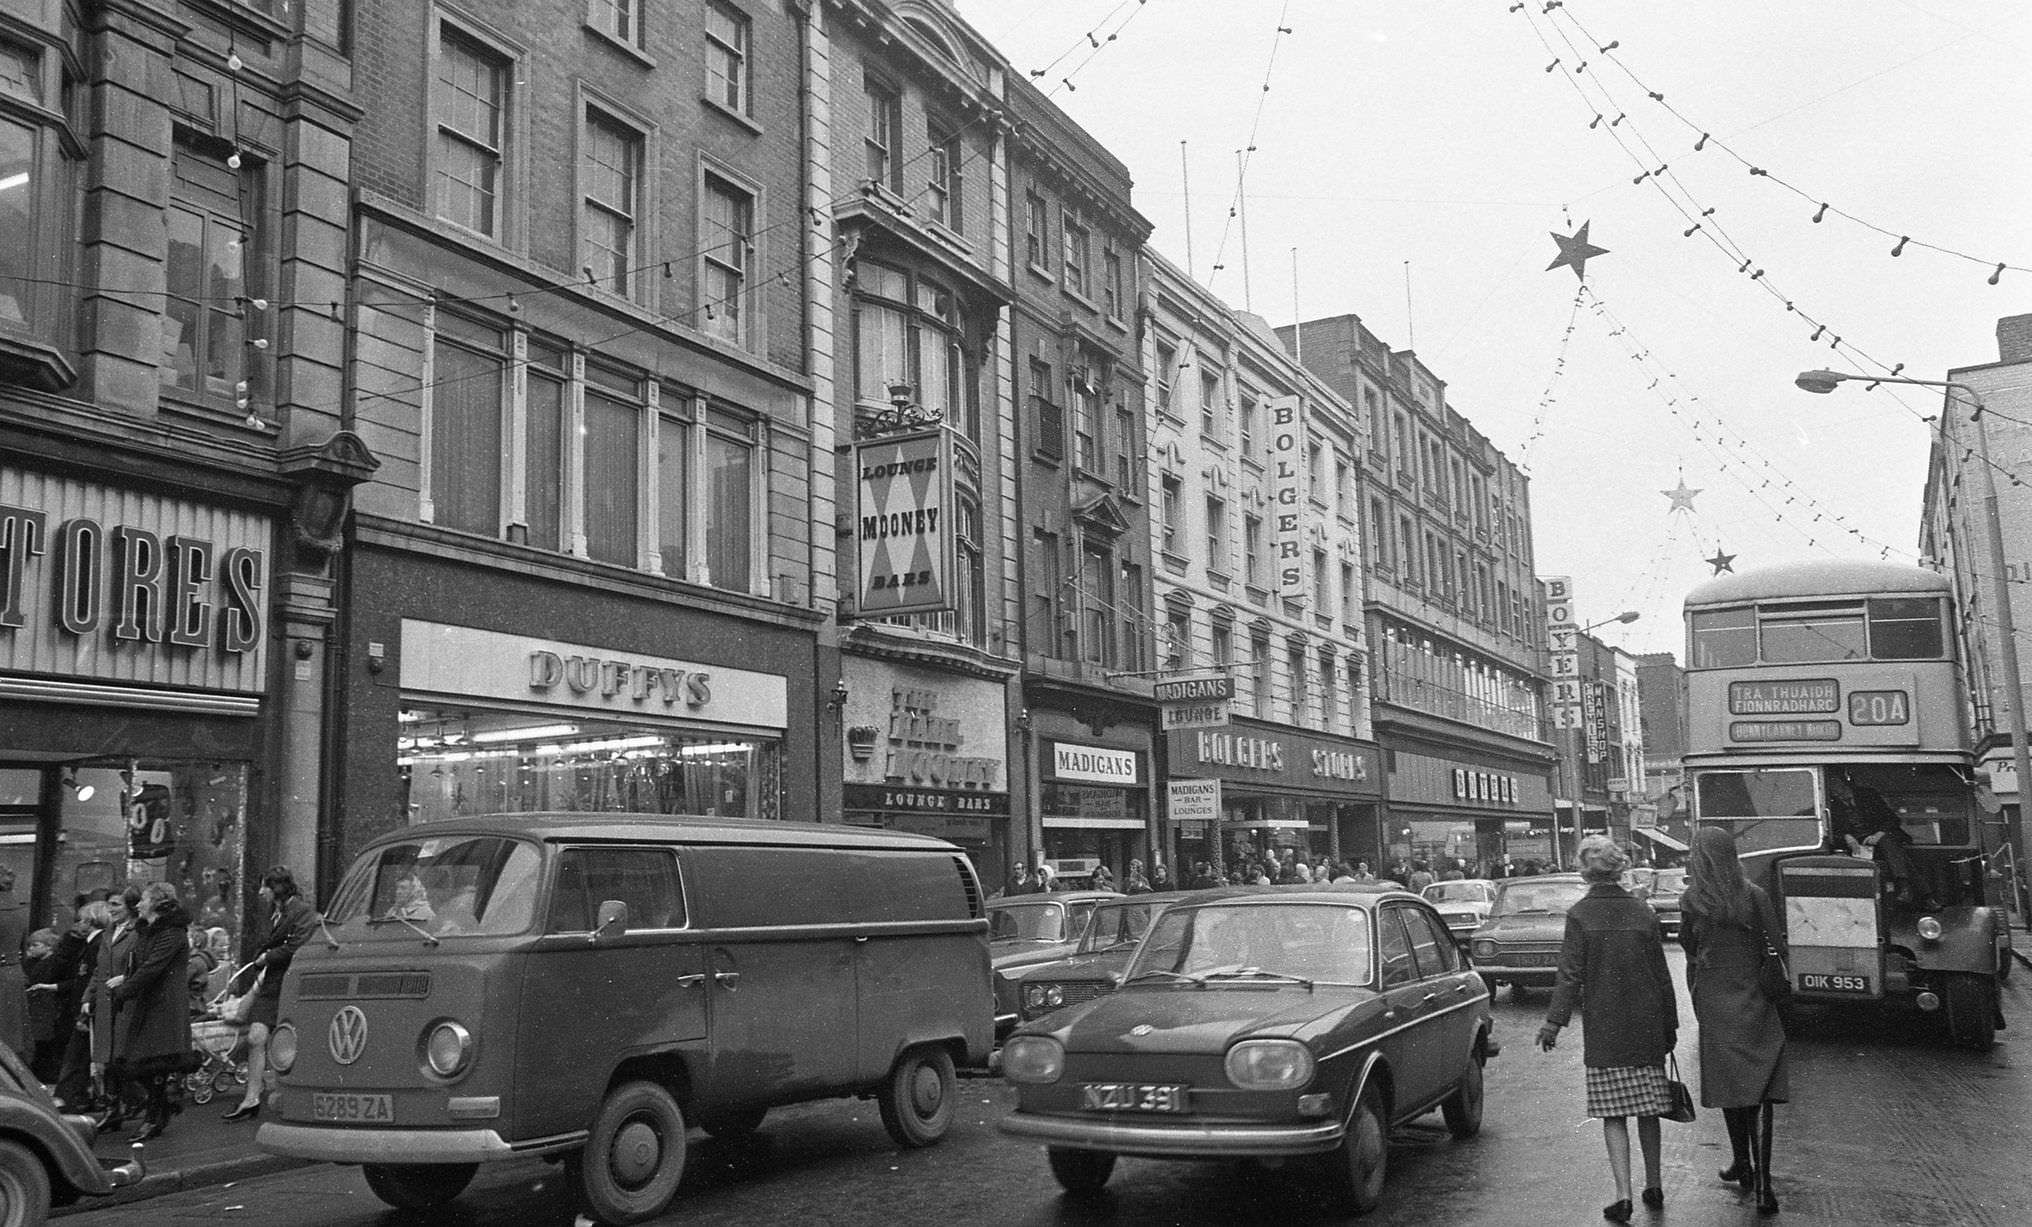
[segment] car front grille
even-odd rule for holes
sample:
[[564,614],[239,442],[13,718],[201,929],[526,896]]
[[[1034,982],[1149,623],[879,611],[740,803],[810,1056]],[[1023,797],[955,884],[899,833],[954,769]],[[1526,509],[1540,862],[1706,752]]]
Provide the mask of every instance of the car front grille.
[[1082,982],[1060,985],[1064,1001],[1060,1006],[1046,1007],[1031,1007],[1026,1000],[1023,1009],[1023,1017],[1026,1021],[1060,1009],[1098,998],[1111,990],[1111,986],[1101,982]]

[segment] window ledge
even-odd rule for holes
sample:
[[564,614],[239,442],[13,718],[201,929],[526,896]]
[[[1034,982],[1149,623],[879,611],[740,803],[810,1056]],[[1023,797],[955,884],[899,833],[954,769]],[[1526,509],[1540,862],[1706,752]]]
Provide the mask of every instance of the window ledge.
[[758,136],[764,134],[765,130],[762,124],[747,114],[729,106],[710,96],[701,94],[700,99],[707,109],[720,115],[735,124]]
[[1098,313],[1099,307],[1084,292],[1068,284],[1063,287],[1062,292],[1066,297],[1083,306],[1090,312]]
[[213,14],[232,30],[257,37],[268,43],[285,41],[291,32],[287,24],[245,3],[236,3],[231,0],[190,0],[193,6]]
[[33,338],[14,334],[6,330],[0,330],[0,381],[19,383],[45,391],[58,392],[74,384],[78,377],[76,368],[59,348]]
[[1105,323],[1113,329],[1125,334],[1129,332],[1129,324],[1121,318],[1113,314],[1106,314]]
[[1031,275],[1048,284],[1055,284],[1056,279],[1047,267],[1034,263],[1027,263],[1026,266]]
[[657,68],[657,61],[645,51],[586,21],[581,27],[601,43],[647,69]]

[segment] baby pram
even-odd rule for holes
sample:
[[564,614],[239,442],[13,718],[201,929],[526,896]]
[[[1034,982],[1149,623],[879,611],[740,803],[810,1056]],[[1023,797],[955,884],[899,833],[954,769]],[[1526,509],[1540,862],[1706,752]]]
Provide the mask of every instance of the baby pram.
[[247,1023],[227,1021],[221,1015],[243,973],[253,969],[251,964],[237,970],[227,981],[225,989],[206,1003],[204,1014],[192,1019],[190,1027],[193,1048],[199,1059],[197,1067],[183,1078],[183,1086],[193,1102],[202,1105],[210,1102],[217,1094],[236,1091],[247,1084],[246,1043]]

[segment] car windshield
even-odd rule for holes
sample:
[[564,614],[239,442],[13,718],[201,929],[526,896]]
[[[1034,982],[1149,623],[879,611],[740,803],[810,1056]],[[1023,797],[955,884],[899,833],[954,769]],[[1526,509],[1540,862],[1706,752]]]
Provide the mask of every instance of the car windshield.
[[993,906],[988,911],[991,941],[1023,941],[1060,942],[1065,940],[1066,909],[1063,904],[1055,902],[1040,902]]
[[1155,917],[1168,907],[1169,903],[1132,901],[1104,904],[1096,908],[1082,936],[1076,953],[1087,954],[1134,944],[1142,939]]
[[1659,872],[1653,883],[1652,892],[1654,897],[1662,895],[1676,895],[1684,891],[1686,876],[1686,870],[1666,870]]
[[1588,891],[1587,883],[1580,881],[1525,881],[1505,882],[1499,890],[1492,912],[1493,917],[1527,914],[1563,914]]
[[462,835],[404,841],[363,855],[346,874],[325,917],[334,926],[362,920],[373,929],[385,926],[408,933],[420,932],[434,937],[502,935],[523,932],[533,919],[541,857],[533,844],[505,837]]
[[1370,925],[1360,907],[1316,903],[1236,904],[1173,908],[1156,919],[1125,973],[1129,981],[1144,975],[1199,980],[1224,978],[1289,977],[1310,981],[1360,985],[1372,984]]
[[1488,901],[1490,888],[1485,883],[1465,881],[1440,882],[1425,889],[1423,896],[1429,901],[1436,903],[1482,903]]

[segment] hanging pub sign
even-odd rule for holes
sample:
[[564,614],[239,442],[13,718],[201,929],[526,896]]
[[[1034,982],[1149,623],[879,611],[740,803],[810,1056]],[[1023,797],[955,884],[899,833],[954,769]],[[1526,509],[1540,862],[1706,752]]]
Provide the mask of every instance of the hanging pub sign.
[[857,612],[865,618],[946,611],[953,608],[952,579],[956,570],[952,451],[948,431],[939,430],[858,441],[852,446],[857,506],[853,529],[858,559]]

